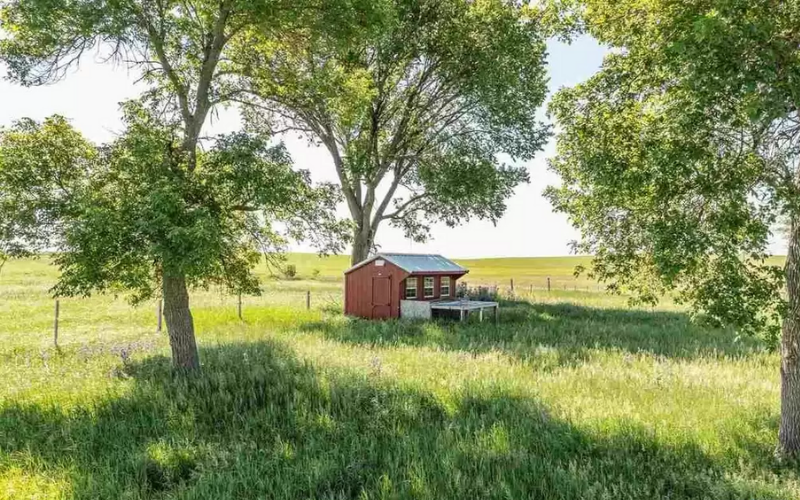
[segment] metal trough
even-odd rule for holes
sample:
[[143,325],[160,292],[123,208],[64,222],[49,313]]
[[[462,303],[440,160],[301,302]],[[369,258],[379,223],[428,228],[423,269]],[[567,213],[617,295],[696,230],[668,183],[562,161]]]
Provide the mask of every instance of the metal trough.
[[430,306],[432,310],[449,311],[458,311],[461,322],[473,311],[478,311],[480,320],[482,323],[484,315],[484,310],[489,309],[493,309],[493,320],[497,322],[499,306],[498,302],[461,300],[454,300],[450,301],[440,301],[432,302]]

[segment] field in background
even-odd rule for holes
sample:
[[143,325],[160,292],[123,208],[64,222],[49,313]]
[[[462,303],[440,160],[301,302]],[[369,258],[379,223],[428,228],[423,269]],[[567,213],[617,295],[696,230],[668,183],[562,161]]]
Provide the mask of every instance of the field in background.
[[[0,273],[0,342],[7,346],[28,345],[36,338],[43,348],[51,343],[54,302],[48,292],[57,280],[57,269],[51,265],[48,257],[9,262]],[[552,293],[546,295],[548,300],[576,299],[592,305],[625,305],[625,299],[587,292],[597,290],[597,285],[584,279],[574,279],[573,272],[575,265],[588,263],[588,259],[581,257],[476,259],[457,261],[471,270],[463,280],[472,285],[499,285],[506,290],[513,276],[518,293],[524,295],[542,295],[547,286],[547,277],[551,278]],[[350,266],[348,256],[320,257],[314,254],[288,253],[286,264],[296,266],[297,276],[293,279],[284,279],[279,269],[271,269],[262,264],[255,269],[263,285],[263,296],[243,296],[243,309],[246,315],[254,308],[269,306],[305,307],[307,292],[311,291],[312,307],[316,309],[342,310],[342,272]],[[107,338],[137,338],[141,328],[154,329],[156,324],[156,303],[149,302],[134,308],[123,297],[106,294],[90,298],[60,298],[60,344],[67,344],[90,334],[99,340]],[[190,302],[194,310],[209,310],[236,319],[237,299],[221,290],[194,290]]]
[[[576,257],[497,258],[481,259],[453,259],[459,264],[471,270],[463,279],[472,284],[509,286],[509,280],[513,278],[517,287],[547,289],[547,277],[551,278],[551,287],[572,290],[576,287],[586,290],[596,290],[597,284],[583,276],[576,278],[574,272],[577,265],[589,266],[591,257]],[[320,271],[320,277],[329,280],[340,280],[344,270],[350,267],[349,256],[335,256],[320,258],[315,254],[289,254],[287,263],[296,265],[300,277],[311,277],[315,269]]]
[[[214,290],[194,291],[191,298],[201,352],[203,374],[185,379],[170,373],[167,335],[155,333],[155,303],[133,308],[120,296],[61,299],[60,350],[52,348],[53,301],[46,292],[57,276],[46,260],[10,262],[0,275],[0,499],[201,499],[244,498],[306,499],[475,498],[591,499],[620,498],[794,499],[800,497],[798,470],[772,461],[778,418],[779,358],[757,341],[737,338],[733,332],[697,327],[671,303],[646,311],[627,308],[625,298],[568,289],[536,290],[502,306],[499,324],[353,321],[341,316],[341,273],[348,259],[291,254],[300,278],[293,281],[265,279],[264,296],[244,298],[244,322],[236,317],[236,299]],[[470,283],[503,284],[515,276],[518,288],[542,278],[569,282],[577,258],[468,260]],[[312,290],[312,310],[305,310],[305,293]]]
[[[598,283],[586,277],[585,273],[575,277],[575,267],[582,266],[588,269],[591,263],[591,256],[566,256],[564,257],[526,257],[467,259],[454,259],[457,263],[471,270],[462,280],[475,285],[498,285],[502,287],[509,286],[512,278],[519,289],[547,289],[547,278],[550,278],[552,289],[569,290],[598,291]],[[318,269],[321,280],[340,280],[344,270],[350,267],[349,256],[334,256],[321,258],[314,254],[297,253],[288,255],[288,263],[296,266],[300,277],[311,277],[314,271]],[[768,258],[768,264],[782,266],[785,259],[782,255]]]

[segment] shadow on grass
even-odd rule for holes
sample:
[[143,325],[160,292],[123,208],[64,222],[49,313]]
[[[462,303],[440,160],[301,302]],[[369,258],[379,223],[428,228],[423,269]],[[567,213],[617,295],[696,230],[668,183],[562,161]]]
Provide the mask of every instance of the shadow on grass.
[[370,346],[391,345],[425,346],[478,353],[497,350],[521,359],[539,364],[559,366],[578,363],[588,358],[592,350],[601,349],[621,350],[633,354],[643,353],[679,359],[722,356],[737,357],[765,351],[764,343],[752,338],[736,338],[732,331],[707,328],[693,323],[685,313],[653,311],[595,308],[566,303],[556,304],[533,303],[521,301],[506,301],[501,304],[498,324],[494,324],[491,319],[480,324],[473,318],[466,322],[439,320],[430,322],[395,320],[385,322],[338,318],[303,324],[301,330],[309,332],[320,332],[327,337],[339,341]]
[[[73,498],[265,498],[282,499],[419,498],[446,499],[487,498],[574,499],[581,498],[790,498],[738,475],[736,460],[716,461],[693,445],[672,446],[656,441],[647,431],[633,426],[621,434],[591,434],[554,417],[535,400],[510,396],[494,389],[468,390],[447,405],[426,392],[399,387],[386,380],[345,371],[320,371],[300,360],[278,343],[232,344],[203,350],[204,373],[191,377],[173,376],[167,359],[159,356],[129,365],[123,372],[134,379],[129,394],[73,409],[7,403],[0,413],[0,472],[16,466],[31,474],[66,474]],[[749,472],[762,480],[763,472]]]

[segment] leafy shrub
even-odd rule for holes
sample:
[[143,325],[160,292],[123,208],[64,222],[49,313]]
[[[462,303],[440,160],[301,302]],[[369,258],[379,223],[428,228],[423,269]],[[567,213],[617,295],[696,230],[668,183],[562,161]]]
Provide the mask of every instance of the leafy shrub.
[[465,281],[457,284],[456,293],[456,297],[460,298],[465,297],[471,300],[484,301],[496,301],[500,298],[498,288],[495,286],[492,287],[486,286],[468,287]]
[[290,264],[285,267],[284,272],[285,277],[291,279],[295,278],[297,275],[297,270],[295,265],[294,264]]

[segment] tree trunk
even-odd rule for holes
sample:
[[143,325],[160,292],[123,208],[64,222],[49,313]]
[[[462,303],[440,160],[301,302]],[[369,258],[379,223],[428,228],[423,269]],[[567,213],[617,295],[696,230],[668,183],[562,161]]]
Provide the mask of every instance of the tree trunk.
[[374,233],[371,232],[369,228],[364,229],[356,228],[353,241],[353,245],[351,257],[351,265],[355,265],[369,257],[370,252],[374,245]]
[[164,275],[163,283],[164,315],[168,331],[174,368],[185,370],[196,370],[200,368],[198,351],[196,343],[192,316],[189,306],[189,297],[184,276],[168,276]]
[[795,458],[800,457],[800,228],[799,221],[793,220],[791,226],[791,231],[789,237],[789,248],[785,268],[785,272],[788,300],[788,306],[782,327],[781,356],[781,415],[777,453],[780,458]]

